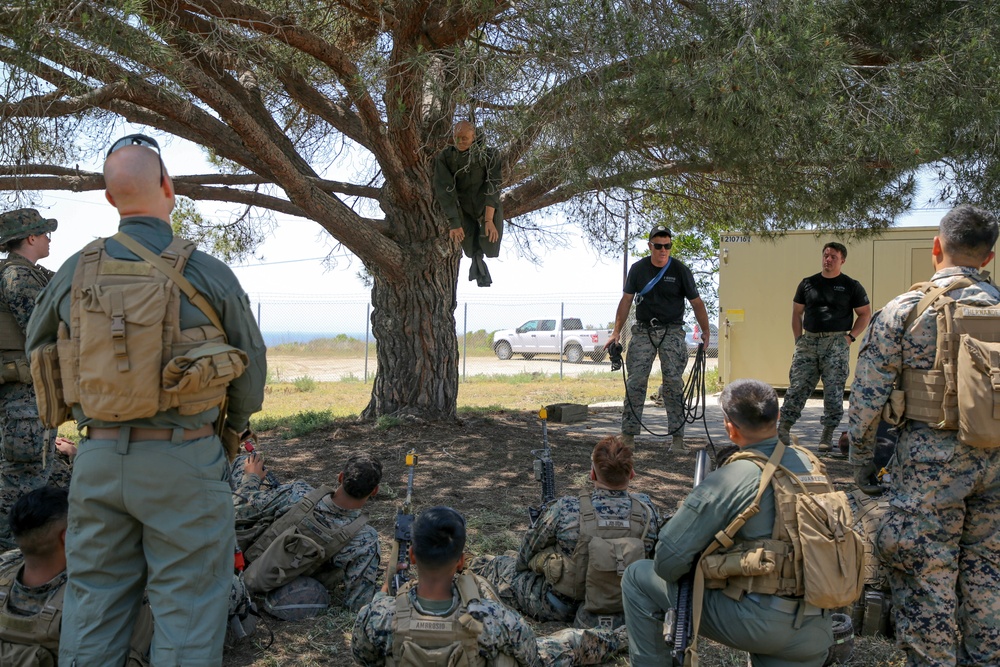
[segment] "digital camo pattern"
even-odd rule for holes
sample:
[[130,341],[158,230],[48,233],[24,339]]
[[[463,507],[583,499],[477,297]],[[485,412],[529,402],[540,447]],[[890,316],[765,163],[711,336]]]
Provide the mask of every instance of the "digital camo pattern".
[[[370,525],[365,525],[343,549],[320,565],[318,569],[309,575],[323,583],[331,591],[331,601],[356,611],[372,600],[376,590],[376,583],[381,557],[377,531]],[[234,489],[234,507],[237,521],[259,520],[269,525],[312,491],[313,487],[301,480],[275,486],[253,474],[243,474],[243,465],[248,455],[240,455],[232,465],[231,485]],[[311,513],[318,523],[332,529],[349,524],[361,514],[361,510],[345,510],[334,505],[329,494],[317,504]]]
[[[9,382],[0,385],[0,486],[0,550],[14,548],[7,519],[10,509],[21,495],[46,484],[69,486],[69,469],[55,457],[55,431],[46,431],[39,420],[35,391],[29,383]],[[0,277],[0,298],[10,311],[23,332],[34,308],[36,296],[47,283],[53,272],[33,264],[13,253]]]
[[[9,588],[8,595],[8,610],[15,615],[26,616],[31,616],[40,612],[58,590],[64,586],[67,580],[67,573],[63,571],[51,580],[37,587],[27,587],[14,578]],[[18,549],[3,555],[0,571],[6,572],[10,569],[19,570],[23,563],[23,556]]]
[[627,379],[621,431],[624,434],[638,435],[642,432],[641,419],[648,386],[649,375],[655,358],[659,356],[663,388],[662,393],[664,406],[668,419],[668,431],[679,436],[684,435],[683,410],[683,374],[688,357],[683,326],[677,325],[650,328],[636,323],[632,328],[626,357]]
[[[564,496],[551,503],[535,525],[528,529],[516,558],[511,555],[475,558],[470,564],[470,569],[492,583],[505,603],[536,619],[546,621],[552,620],[571,621],[579,603],[556,597],[545,577],[530,570],[529,563],[532,557],[550,547],[557,546],[564,555],[571,556],[580,537],[580,505],[578,496]],[[595,489],[590,495],[598,519],[627,519],[630,513],[632,496],[651,509],[651,518],[644,537],[647,557],[652,557],[660,522],[659,515],[647,494],[636,493],[632,494],[622,490]]]
[[[876,540],[876,548],[888,569],[895,613],[897,642],[906,650],[907,665],[977,665],[1000,664],[1000,604],[995,593],[1000,576],[1000,449],[976,449],[958,441],[956,431],[937,431],[912,421],[904,427],[897,446],[889,493],[890,506]],[[852,464],[871,463],[874,453],[874,431],[895,380],[904,368],[931,369],[936,355],[936,312],[929,307],[904,335],[905,320],[922,295],[910,291],[889,302],[872,325],[861,349],[852,387],[849,418]],[[963,304],[985,306],[1000,303],[1000,294],[994,286],[981,283],[949,293]],[[931,280],[942,286],[974,271],[969,268],[957,267],[940,270]]]
[[850,346],[844,336],[813,337],[804,334],[797,339],[789,374],[789,385],[781,407],[781,421],[794,424],[799,418],[808,398],[816,388],[819,380],[823,380],[824,411],[821,423],[824,427],[837,428],[843,416],[843,401],[845,384],[849,373]]
[[[466,610],[484,626],[478,638],[481,653],[489,664],[501,655],[510,656],[520,667],[570,667],[574,665],[594,665],[604,663],[614,654],[626,646],[624,630],[608,631],[567,629],[545,637],[537,638],[528,623],[518,613],[490,600],[471,603]],[[393,642],[393,625],[396,608],[395,598],[380,592],[370,604],[362,609],[356,619],[351,642],[353,655],[356,662],[367,667],[381,667],[391,653]],[[410,591],[412,604],[419,609],[415,588]],[[454,590],[454,604],[459,605],[458,592]]]

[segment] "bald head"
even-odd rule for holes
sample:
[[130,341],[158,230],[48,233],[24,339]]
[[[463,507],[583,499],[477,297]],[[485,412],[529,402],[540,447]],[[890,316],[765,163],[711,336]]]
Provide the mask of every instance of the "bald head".
[[111,204],[116,207],[122,217],[133,215],[147,215],[168,220],[174,204],[174,193],[172,184],[163,167],[163,178],[161,183],[161,165],[159,156],[155,151],[144,146],[134,145],[121,148],[109,155],[104,165],[104,173],[106,188],[106,197]]

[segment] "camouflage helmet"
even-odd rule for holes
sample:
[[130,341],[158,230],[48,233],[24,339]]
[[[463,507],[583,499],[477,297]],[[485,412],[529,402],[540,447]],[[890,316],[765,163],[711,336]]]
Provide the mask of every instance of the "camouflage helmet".
[[327,609],[331,603],[329,593],[324,585],[315,579],[305,576],[299,576],[288,583],[268,592],[265,597],[264,608],[271,615],[282,620],[295,621],[317,616]]
[[13,240],[55,231],[57,227],[57,221],[53,219],[43,219],[37,210],[29,208],[23,208],[7,212],[0,215],[0,246]]

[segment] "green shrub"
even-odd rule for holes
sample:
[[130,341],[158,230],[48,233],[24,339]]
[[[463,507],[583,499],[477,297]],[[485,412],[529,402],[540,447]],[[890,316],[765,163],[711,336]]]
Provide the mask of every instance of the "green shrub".
[[294,379],[292,382],[296,389],[301,392],[311,392],[315,390],[317,386],[316,380],[307,375]]

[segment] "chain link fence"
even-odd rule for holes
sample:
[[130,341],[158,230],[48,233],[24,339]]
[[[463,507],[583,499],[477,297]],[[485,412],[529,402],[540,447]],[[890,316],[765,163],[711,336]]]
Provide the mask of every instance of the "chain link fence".
[[[561,298],[539,295],[485,297],[458,302],[455,315],[458,340],[460,381],[475,376],[542,373],[559,378],[575,377],[584,373],[611,372],[611,363],[602,349],[612,328],[617,306],[621,297],[621,292],[568,296]],[[372,305],[366,298],[334,297],[305,297],[260,294],[252,296],[252,304],[269,350],[268,357],[272,380],[285,381],[307,376],[319,381],[355,380],[370,381],[376,372],[375,342],[370,325]],[[709,358],[718,357],[718,335],[713,329]],[[697,347],[692,323],[688,328],[688,348],[693,352]],[[622,344],[627,345],[631,326],[623,331]]]

